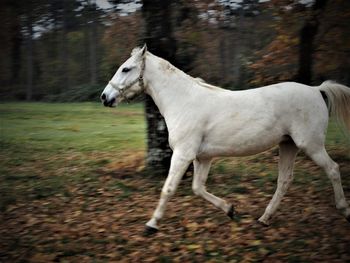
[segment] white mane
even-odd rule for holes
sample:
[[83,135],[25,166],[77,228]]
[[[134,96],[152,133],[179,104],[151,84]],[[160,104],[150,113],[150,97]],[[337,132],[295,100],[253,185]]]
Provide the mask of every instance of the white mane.
[[212,85],[208,83],[204,80],[202,78],[196,77],[198,78],[194,78],[194,79],[200,86],[211,89],[219,90],[223,89],[217,86],[213,85]]

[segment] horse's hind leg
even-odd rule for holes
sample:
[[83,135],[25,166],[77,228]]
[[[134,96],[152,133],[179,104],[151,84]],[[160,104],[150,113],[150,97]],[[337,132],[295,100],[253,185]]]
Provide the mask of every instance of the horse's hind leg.
[[350,208],[345,198],[342,185],[341,180],[339,169],[339,165],[332,160],[329,156],[324,147],[323,146],[320,150],[316,151],[311,151],[311,152],[306,149],[307,154],[312,158],[314,162],[324,169],[326,173],[330,180],[331,180],[334,192],[336,206],[343,214],[350,223]]
[[265,225],[268,225],[271,218],[276,211],[282,199],[291,183],[293,179],[293,168],[295,159],[298,151],[298,147],[294,144],[295,143],[291,140],[284,142],[280,143],[279,148],[279,172],[277,184],[277,188],[269,204],[266,208],[264,214],[257,220]]
[[211,203],[215,206],[221,209],[231,218],[232,218],[234,213],[233,206],[229,204],[224,200],[206,191],[205,184],[206,183],[211,163],[211,160],[195,160],[194,163],[194,174],[192,188],[195,194],[202,197]]

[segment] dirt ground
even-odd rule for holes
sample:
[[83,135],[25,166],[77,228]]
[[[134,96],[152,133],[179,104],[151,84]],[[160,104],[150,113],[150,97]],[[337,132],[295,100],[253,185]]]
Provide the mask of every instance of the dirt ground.
[[[296,178],[270,226],[265,228],[256,223],[256,219],[262,214],[275,189],[277,152],[275,150],[250,158],[216,160],[211,173],[207,189],[233,203],[238,213],[232,221],[224,214],[202,199],[193,195],[191,188],[191,175],[187,174],[183,180],[176,195],[170,202],[158,233],[150,237],[143,237],[144,224],[149,218],[156,206],[164,178],[157,178],[141,173],[143,165],[142,154],[132,154],[125,160],[117,160],[104,164],[93,170],[96,177],[88,177],[81,181],[69,184],[65,189],[47,197],[22,200],[10,205],[0,215],[0,262],[7,262],[350,262],[350,225],[335,208],[331,184],[323,172],[304,156],[298,157],[295,172]],[[342,168],[344,191],[350,200],[350,160],[334,152],[336,160]],[[67,157],[67,162],[80,156]]]

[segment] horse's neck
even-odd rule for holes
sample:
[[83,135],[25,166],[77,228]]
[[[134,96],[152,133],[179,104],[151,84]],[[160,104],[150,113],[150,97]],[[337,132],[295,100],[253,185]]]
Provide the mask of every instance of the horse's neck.
[[173,66],[168,62],[149,53],[146,65],[146,69],[145,73],[147,80],[147,84],[146,93],[150,95],[159,109],[162,115],[166,118],[166,116],[175,112],[179,111],[180,108],[194,100],[196,96],[196,92],[192,89],[195,84],[191,77]]

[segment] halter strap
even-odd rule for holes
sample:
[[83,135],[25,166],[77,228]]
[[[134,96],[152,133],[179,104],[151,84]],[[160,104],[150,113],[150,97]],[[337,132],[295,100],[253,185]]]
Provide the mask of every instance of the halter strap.
[[128,89],[138,82],[139,86],[140,86],[142,91],[145,89],[144,81],[143,80],[143,76],[145,68],[145,56],[142,60],[141,68],[139,77],[133,81],[123,88],[120,88],[115,84],[111,81],[109,81],[109,84],[116,90],[117,90],[124,100],[126,100],[128,104],[129,102],[127,98],[124,93]]

